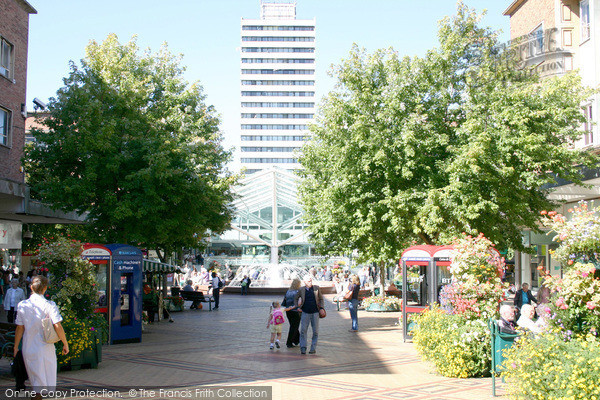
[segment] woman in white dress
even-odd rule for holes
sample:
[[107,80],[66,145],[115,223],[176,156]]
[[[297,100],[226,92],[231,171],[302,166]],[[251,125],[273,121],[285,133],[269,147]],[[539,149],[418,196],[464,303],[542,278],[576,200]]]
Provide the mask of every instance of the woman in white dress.
[[68,354],[69,348],[65,333],[61,324],[62,318],[55,303],[44,298],[48,285],[48,278],[41,276],[35,276],[32,280],[31,287],[32,293],[29,299],[19,303],[17,313],[14,351],[15,357],[22,338],[23,340],[22,352],[32,389],[38,393],[43,389],[53,391],[56,385],[57,375],[57,362],[54,344],[49,344],[44,341],[42,319],[49,317],[52,321],[55,330],[63,345],[62,354]]

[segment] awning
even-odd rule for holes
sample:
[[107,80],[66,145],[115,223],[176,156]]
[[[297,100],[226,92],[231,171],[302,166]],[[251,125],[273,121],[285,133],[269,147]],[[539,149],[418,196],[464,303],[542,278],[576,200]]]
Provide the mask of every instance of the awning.
[[170,273],[181,273],[181,270],[176,266],[156,261],[148,260],[143,260],[143,272]]

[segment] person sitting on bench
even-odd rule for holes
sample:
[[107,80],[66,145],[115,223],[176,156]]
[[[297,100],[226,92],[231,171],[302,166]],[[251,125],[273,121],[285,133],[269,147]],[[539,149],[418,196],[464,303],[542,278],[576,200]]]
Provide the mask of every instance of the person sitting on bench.
[[[194,290],[192,286],[192,280],[188,280],[186,285],[183,289],[183,291],[190,292],[194,292]],[[197,309],[199,304],[199,300],[195,300],[192,302],[192,306],[191,304],[190,309]]]

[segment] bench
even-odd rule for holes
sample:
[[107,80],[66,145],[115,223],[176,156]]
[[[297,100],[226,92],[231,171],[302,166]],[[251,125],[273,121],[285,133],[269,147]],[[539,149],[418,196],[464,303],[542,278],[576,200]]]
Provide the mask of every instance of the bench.
[[211,296],[206,296],[201,292],[193,291],[180,291],[179,294],[185,301],[200,302],[208,302],[209,304],[209,311],[212,311],[212,303],[215,299]]
[[[340,311],[340,304],[348,301],[343,298],[343,295],[346,293],[342,293],[335,296],[334,296],[333,300],[336,304],[337,311]],[[370,297],[371,293],[371,289],[361,289],[358,294],[359,304],[365,297]]]
[[[488,319],[488,326],[490,330],[491,338],[491,361],[492,389],[492,393],[495,398],[496,394],[496,376],[503,371],[503,363],[504,361],[503,350],[510,348],[517,337],[519,337],[519,334],[502,333],[496,319]],[[502,381],[504,382],[504,377],[502,377]]]

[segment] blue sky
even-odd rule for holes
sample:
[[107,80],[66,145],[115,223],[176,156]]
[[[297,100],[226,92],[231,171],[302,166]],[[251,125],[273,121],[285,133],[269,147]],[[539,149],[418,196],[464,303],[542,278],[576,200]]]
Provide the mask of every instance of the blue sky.
[[[158,49],[163,42],[167,42],[172,53],[183,53],[183,63],[187,68],[186,77],[188,81],[199,81],[204,87],[208,104],[214,105],[221,116],[226,146],[233,146],[238,133],[240,78],[240,18],[259,19],[260,0],[181,0],[177,1],[137,0],[112,0],[96,1],[64,0],[58,1],[28,0],[39,13],[30,17],[27,105],[32,110],[32,101],[35,96],[45,101],[62,86],[62,78],[68,74],[70,60],[79,63],[90,40],[103,41],[109,33],[116,33],[122,42],[128,41],[133,35],[137,35],[140,48]],[[443,16],[455,14],[456,4],[455,0],[297,0],[297,19],[316,19],[317,71],[316,75],[318,99],[330,90],[336,82],[326,74],[332,64],[336,64],[347,55],[353,43],[372,51],[381,48],[392,47],[402,55],[422,55],[428,49],[437,46],[437,23]],[[466,4],[479,10],[488,9],[483,24],[502,31],[503,40],[509,39],[509,19],[501,14],[513,0],[465,0]]]

